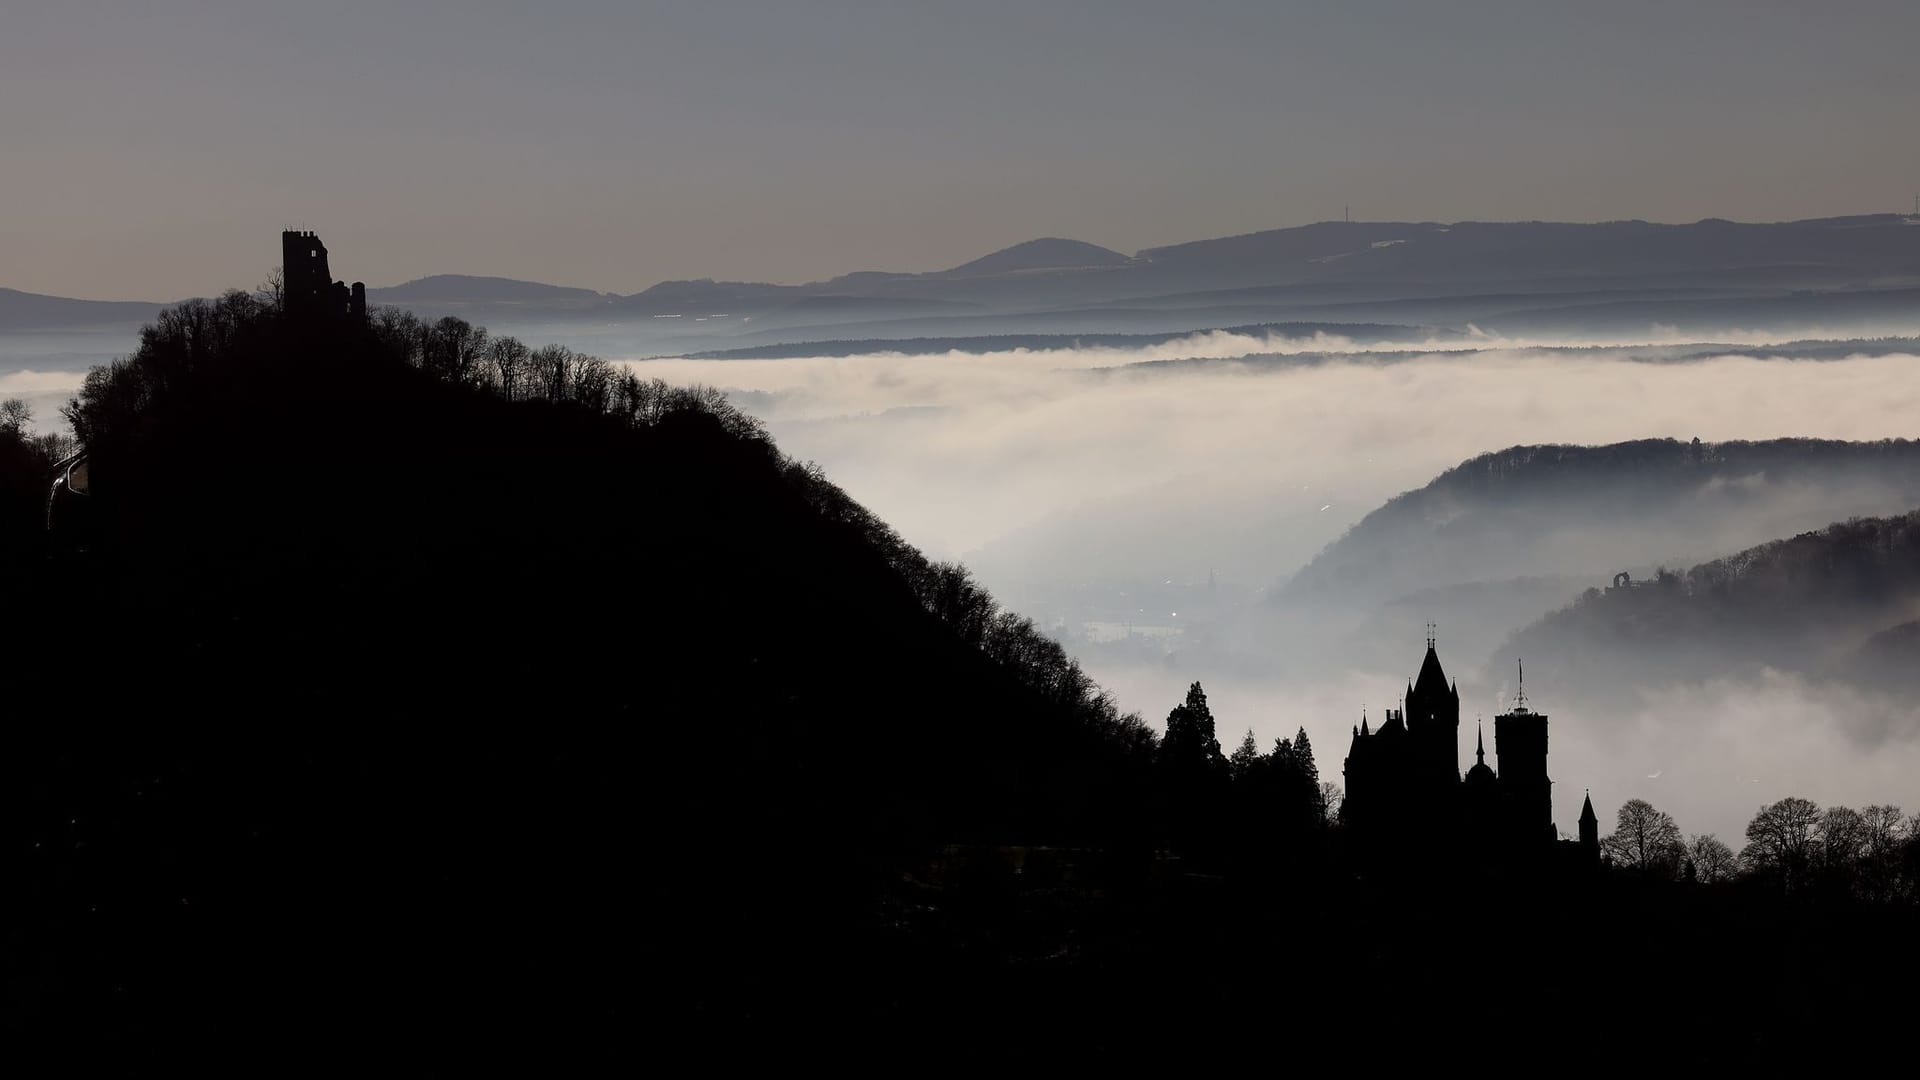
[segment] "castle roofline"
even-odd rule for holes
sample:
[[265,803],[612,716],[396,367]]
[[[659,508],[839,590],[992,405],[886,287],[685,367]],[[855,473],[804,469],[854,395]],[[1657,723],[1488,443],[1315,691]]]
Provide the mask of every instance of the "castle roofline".
[[1434,646],[1429,644],[1420,669],[1411,689],[1411,696],[1428,697],[1446,697],[1453,694]]

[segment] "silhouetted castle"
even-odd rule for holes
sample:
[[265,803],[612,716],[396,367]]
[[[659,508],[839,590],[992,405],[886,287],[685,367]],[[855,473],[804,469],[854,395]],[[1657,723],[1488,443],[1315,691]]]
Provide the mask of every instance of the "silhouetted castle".
[[[1346,797],[1341,811],[1344,823],[1367,838],[1413,843],[1442,836],[1454,848],[1461,841],[1491,855],[1552,854],[1559,836],[1552,817],[1551,780],[1547,772],[1548,716],[1528,708],[1523,684],[1510,711],[1494,718],[1496,770],[1485,761],[1484,731],[1477,733],[1476,762],[1462,777],[1459,767],[1458,734],[1460,705],[1457,684],[1447,680],[1429,633],[1426,653],[1416,679],[1408,686],[1401,710],[1389,709],[1377,730],[1365,721],[1353,729],[1353,740],[1344,765]],[[1598,829],[1589,798],[1580,819],[1580,839],[1572,846],[1585,861],[1598,862]]]
[[365,320],[367,311],[365,285],[355,281],[351,286],[331,278],[326,249],[314,232],[289,230],[282,233],[284,309],[290,319],[305,320],[333,317]]

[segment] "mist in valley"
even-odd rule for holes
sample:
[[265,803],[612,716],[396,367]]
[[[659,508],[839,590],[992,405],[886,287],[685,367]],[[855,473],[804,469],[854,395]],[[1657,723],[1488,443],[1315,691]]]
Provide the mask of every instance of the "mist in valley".
[[[1898,514],[1920,507],[1920,447],[1878,453],[1781,450],[1750,468],[1734,458],[1694,479],[1672,465],[1692,443],[1793,438],[1863,441],[1907,438],[1920,408],[1919,352],[1909,339],[1859,341],[1829,327],[1799,325],[1780,335],[1728,327],[1697,338],[1660,325],[1628,338],[1503,337],[1470,326],[1462,332],[1400,328],[1397,339],[1202,330],[1151,344],[750,359],[629,359],[641,375],[722,388],[792,455],[819,463],[830,477],[932,557],[963,560],[997,597],[1056,636],[1127,709],[1157,725],[1195,679],[1204,682],[1229,743],[1250,728],[1262,746],[1304,727],[1326,776],[1337,779],[1353,724],[1395,704],[1420,659],[1425,622],[1438,623],[1440,656],[1462,689],[1462,764],[1472,763],[1471,716],[1501,712],[1513,693],[1514,637],[1624,572],[1638,582],[1851,518]],[[1831,659],[1781,667],[1763,661],[1791,647],[1785,636],[1738,665],[1732,645],[1652,656],[1533,633],[1531,699],[1552,717],[1560,826],[1569,827],[1580,789],[1591,787],[1602,810],[1640,796],[1679,814],[1684,828],[1736,836],[1759,799],[1827,791],[1854,801],[1920,802],[1920,717],[1850,652],[1900,623],[1898,603],[1870,623],[1834,624]],[[37,429],[54,430],[86,367],[131,346],[106,330],[0,337],[0,395],[27,400]],[[1519,466],[1494,452],[1530,445],[1593,446],[1653,438],[1678,441],[1493,483],[1485,477]],[[665,331],[572,322],[530,328],[580,348],[635,358],[660,345]]]
[[[1605,444],[1633,440],[1896,439],[1910,435],[1920,393],[1910,344],[1856,344],[1825,360],[1778,359],[1759,334],[1740,348],[1692,345],[1655,332],[1642,340],[1409,342],[1385,352],[1339,339],[1205,333],[1155,346],[760,360],[648,360],[640,369],[671,382],[717,385],[764,422],[785,451],[812,461],[931,556],[963,559],[999,598],[1055,633],[1123,703],[1156,724],[1196,678],[1205,684],[1227,743],[1250,727],[1263,747],[1301,727],[1312,737],[1323,774],[1337,778],[1352,724],[1395,703],[1420,659],[1425,621],[1439,623],[1440,655],[1462,690],[1462,764],[1472,763],[1472,715],[1491,718],[1510,704],[1514,675],[1493,657],[1510,635],[1625,571],[1640,579],[1856,516],[1897,514],[1920,506],[1920,469],[1913,454],[1717,476],[1682,498],[1615,483],[1601,499],[1581,480],[1524,494],[1525,514],[1486,531],[1500,542],[1455,545],[1405,531],[1376,572],[1320,590],[1288,583],[1374,509],[1482,453],[1531,444]],[[1686,805],[1667,799],[1685,829],[1736,836],[1759,801],[1793,793],[1865,801],[1920,801],[1920,724],[1905,704],[1845,682],[1764,668],[1727,674],[1705,666],[1696,682],[1663,680],[1591,700],[1536,677],[1527,687],[1535,707],[1552,715],[1557,819],[1570,829],[1581,788],[1593,788],[1604,819],[1627,797],[1651,799],[1686,775]]]

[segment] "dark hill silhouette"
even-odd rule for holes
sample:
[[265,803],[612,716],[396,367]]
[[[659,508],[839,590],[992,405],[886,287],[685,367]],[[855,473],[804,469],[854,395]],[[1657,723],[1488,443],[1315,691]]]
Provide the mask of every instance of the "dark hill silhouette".
[[665,281],[614,302],[615,306],[640,314],[664,314],[729,313],[764,310],[790,302],[806,294],[807,288],[800,286],[698,279]]
[[1829,666],[1834,675],[1854,684],[1876,687],[1909,700],[1920,693],[1920,620],[1901,623],[1874,634],[1850,653],[1839,658]]
[[1075,240],[1048,237],[1019,243],[939,273],[943,277],[961,277],[1054,270],[1069,270],[1125,266],[1132,261],[1128,256],[1096,245]]
[[[240,295],[167,312],[131,359],[95,372],[72,414],[91,457],[90,517],[57,519],[52,560],[13,559],[16,608],[46,617],[8,620],[5,647],[21,673],[11,715],[62,719],[12,729],[0,783],[18,801],[8,819],[9,880],[34,883],[12,921],[15,1006],[45,1024],[80,1016],[96,1029],[198,1042],[215,1024],[261,1040],[347,1009],[356,1041],[426,1040],[497,1023],[499,1034],[616,1029],[619,1017],[761,999],[733,973],[825,963],[897,855],[964,840],[1127,846],[1137,837],[1148,729],[1116,714],[1056,646],[995,605],[956,568],[931,565],[812,469],[786,459],[717,396],[649,385],[553,349],[532,356],[557,382],[520,382],[511,402],[462,371],[472,329],[384,315],[372,325],[294,329]],[[79,943],[60,928],[90,918]]]
[[[1920,510],[1898,516],[1854,519],[1765,544],[1628,587],[1591,588],[1574,603],[1524,628],[1501,652],[1499,662],[1516,655],[1540,665],[1543,679],[1595,701],[1614,701],[1622,690],[1698,681],[1770,668],[1816,676],[1885,677],[1920,661],[1910,615],[1920,600]],[[1898,676],[1877,689],[1897,690],[1908,679]]]
[[605,300],[604,294],[588,289],[558,286],[507,278],[456,274],[439,274],[407,281],[399,285],[368,289],[369,301],[394,305],[463,303],[468,304],[592,304]]
[[1324,596],[1354,600],[1387,598],[1412,589],[1530,575],[1592,574],[1609,568],[1628,569],[1683,553],[1737,550],[1766,538],[1859,514],[1883,513],[1920,502],[1920,442],[1904,440],[1859,443],[1806,439],[1704,443],[1659,439],[1595,446],[1520,446],[1478,456],[1374,510],[1286,582],[1276,595],[1284,600]]
[[[1168,717],[1174,755],[1104,701],[1062,653],[948,567],[930,564],[810,467],[788,460],[716,393],[653,384],[566,351],[489,338],[455,318],[427,324],[392,311],[295,327],[242,294],[162,312],[131,358],[95,371],[70,413],[89,453],[88,495],[60,499],[37,545],[0,546],[11,589],[0,645],[14,665],[0,777],[8,1032],[16,1042],[273,1057],[429,1053],[437,1063],[696,1051],[713,1060],[831,1053],[834,1061],[1011,1060],[1171,1057],[1192,1064],[1194,1030],[1256,1030],[1277,1015],[1318,1036],[1293,1061],[1343,1053],[1380,1020],[1355,1004],[1399,985],[1503,1004],[1502,1047],[1578,1044],[1587,1056],[1780,1063],[1831,1053],[1807,1041],[1886,1004],[1869,971],[1912,967],[1912,909],[1819,896],[1783,904],[1764,875],[1723,889],[1612,874],[1425,877],[1346,858],[1313,785],[1307,737],[1224,756],[1200,685]],[[1458,1013],[1411,1011],[1372,1062],[1424,1061],[1459,1032]],[[1155,820],[1176,820],[1215,850],[1210,864],[1153,856]],[[1631,1039],[1585,1038],[1627,995],[1654,1023]],[[1650,979],[1647,956],[1685,957],[1688,979]],[[1799,1026],[1751,1003],[1795,999]]]
[[1160,274],[1188,274],[1200,279],[1266,278],[1271,283],[1325,279],[1370,278],[1406,282],[1441,279],[1457,282],[1526,281],[1533,278],[1571,275],[1613,277],[1765,267],[1803,269],[1812,280],[1833,280],[1819,270],[1844,266],[1856,277],[1913,275],[1920,266],[1920,237],[1903,216],[1888,214],[1761,224],[1708,220],[1685,225],[1629,221],[1588,224],[1543,222],[1365,223],[1330,222],[1145,250],[1139,253]]
[[[1332,661],[1394,664],[1394,628],[1433,619],[1441,623],[1452,651],[1477,663],[1493,655],[1513,633],[1619,571],[1646,578],[1660,565],[1682,565],[1853,516],[1886,514],[1920,504],[1920,442],[1901,440],[1861,443],[1803,439],[1694,443],[1662,438],[1599,446],[1521,446],[1477,456],[1375,509],[1269,595],[1261,616],[1271,632],[1302,645],[1287,652],[1294,663],[1307,666]],[[1494,665],[1493,679],[1511,669]]]
[[0,329],[11,330],[48,329],[137,324],[153,317],[163,306],[157,303],[71,299],[0,288]]

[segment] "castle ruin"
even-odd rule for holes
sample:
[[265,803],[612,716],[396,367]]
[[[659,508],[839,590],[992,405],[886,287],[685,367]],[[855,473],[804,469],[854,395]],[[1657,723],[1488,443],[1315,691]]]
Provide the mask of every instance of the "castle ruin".
[[285,230],[282,234],[283,306],[289,318],[299,321],[315,321],[325,319],[365,320],[367,312],[365,285],[356,281],[349,287],[345,282],[332,280],[328,263],[327,250],[314,231]]

